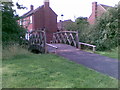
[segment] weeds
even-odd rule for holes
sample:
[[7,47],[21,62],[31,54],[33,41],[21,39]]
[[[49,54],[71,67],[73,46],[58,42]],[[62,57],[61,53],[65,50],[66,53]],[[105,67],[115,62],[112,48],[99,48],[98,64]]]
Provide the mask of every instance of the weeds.
[[14,59],[12,58],[21,56],[25,57],[24,56],[32,53],[28,52],[29,51],[23,48],[18,45],[10,45],[12,46],[8,46],[2,50],[2,60]]

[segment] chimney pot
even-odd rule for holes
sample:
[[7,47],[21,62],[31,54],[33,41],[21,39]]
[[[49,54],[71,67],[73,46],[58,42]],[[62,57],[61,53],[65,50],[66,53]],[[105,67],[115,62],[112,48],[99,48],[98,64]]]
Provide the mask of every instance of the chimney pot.
[[49,7],[49,0],[44,0],[44,7]]
[[93,2],[92,5],[93,8],[95,9],[97,6],[97,2]]
[[44,2],[49,2],[49,0],[44,0]]
[[95,15],[96,18],[97,8],[97,2],[93,2],[92,5],[92,11]]
[[31,10],[34,10],[34,6],[32,5],[30,6]]

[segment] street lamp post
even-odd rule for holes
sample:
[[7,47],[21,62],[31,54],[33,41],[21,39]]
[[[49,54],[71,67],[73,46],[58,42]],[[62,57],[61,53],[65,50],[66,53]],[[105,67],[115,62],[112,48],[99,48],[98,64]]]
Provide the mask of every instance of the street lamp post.
[[63,16],[65,15],[61,14],[61,30],[63,30]]

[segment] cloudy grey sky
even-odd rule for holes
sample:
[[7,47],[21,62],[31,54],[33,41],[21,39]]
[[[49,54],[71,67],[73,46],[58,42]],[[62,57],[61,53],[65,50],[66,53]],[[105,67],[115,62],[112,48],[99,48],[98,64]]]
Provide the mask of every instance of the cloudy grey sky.
[[[61,14],[65,15],[64,16],[63,19],[65,20],[70,19],[74,20],[76,18],[80,16],[87,17],[89,17],[92,11],[92,2],[96,2],[95,1],[99,3],[97,4],[103,4],[111,6],[115,6],[116,3],[117,5],[120,0],[49,0],[50,2],[50,7],[55,11],[58,16],[58,22],[61,18]],[[20,4],[21,4],[27,7],[29,9],[25,10],[27,9],[23,10],[17,10],[17,12],[19,15],[23,15],[25,13],[30,10],[30,5],[34,5],[34,9],[35,9],[39,6],[43,5],[43,1],[45,0],[11,0],[15,3],[18,1],[19,3]]]

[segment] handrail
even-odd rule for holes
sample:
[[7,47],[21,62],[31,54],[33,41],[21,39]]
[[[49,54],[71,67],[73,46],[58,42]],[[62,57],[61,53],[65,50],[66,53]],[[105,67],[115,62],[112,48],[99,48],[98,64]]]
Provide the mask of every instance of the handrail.
[[54,52],[56,55],[58,47],[51,44],[46,43],[46,45],[51,47],[54,48],[55,48],[55,52]]
[[59,48],[51,44],[46,43],[46,45],[52,47],[56,49],[57,49]]
[[53,33],[54,34],[65,33],[79,33],[76,31],[61,31]]
[[85,43],[79,42],[80,46],[81,44],[84,45],[93,47],[93,52],[95,52],[95,50],[96,46],[94,45],[89,44]]
[[95,47],[97,46],[85,43],[79,42],[79,44],[87,45],[88,46]]

